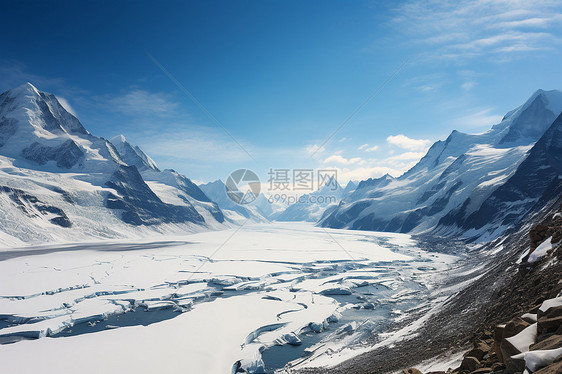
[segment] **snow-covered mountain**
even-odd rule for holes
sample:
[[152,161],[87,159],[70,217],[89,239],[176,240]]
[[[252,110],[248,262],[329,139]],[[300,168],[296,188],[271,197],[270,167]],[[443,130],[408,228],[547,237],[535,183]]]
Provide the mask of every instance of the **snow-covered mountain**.
[[269,220],[273,220],[274,216],[279,213],[286,209],[287,205],[279,201],[275,201],[275,200],[268,197],[262,193],[257,196],[256,200],[249,205],[256,207],[258,211],[261,215]]
[[[386,176],[361,182],[353,193],[342,201],[332,212],[321,219],[320,224],[327,227],[417,233],[426,232],[438,227],[439,232],[452,232],[456,230],[445,230],[444,226],[461,225],[463,233],[469,226],[462,219],[476,213],[498,188],[510,180],[531,149],[562,111],[562,92],[538,90],[521,106],[506,114],[502,121],[486,133],[474,135],[453,131],[446,140],[436,142],[418,164],[398,178]],[[501,225],[501,219],[483,229],[489,234],[497,235],[502,230],[497,230]],[[467,236],[481,236],[483,231],[466,231]]]
[[460,232],[467,232],[467,237],[474,233],[486,232],[490,237],[495,237],[509,227],[522,221],[529,213],[537,211],[562,194],[562,113],[533,147],[526,158],[507,181],[496,189],[475,211],[469,213],[467,208],[472,204],[468,198],[461,206],[451,211],[441,219],[436,231],[442,234],[452,234]]
[[217,222],[224,223],[224,216],[217,204],[210,199],[198,186],[185,176],[171,169],[166,169],[162,171],[157,167],[156,163],[137,146],[131,145],[126,139],[124,135],[119,135],[111,139],[112,143],[118,151],[123,160],[130,165],[134,165],[139,171],[144,180],[155,194],[164,202],[181,206],[186,204],[194,207],[197,211],[205,220],[209,224]]
[[0,208],[3,214],[0,220],[0,235],[3,242],[14,244],[25,242],[78,239],[137,235],[147,230],[147,226],[154,226],[151,230],[180,225],[188,226],[213,224],[189,200],[165,201],[147,184],[138,171],[159,173],[155,163],[138,148],[127,148],[128,142],[117,142],[117,148],[107,140],[90,134],[82,125],[79,120],[64,109],[54,95],[37,90],[32,84],[28,83],[0,95]]
[[111,139],[110,141],[115,147],[124,162],[131,166],[136,166],[139,171],[142,172],[148,170],[156,171],[160,171],[157,166],[155,162],[148,156],[137,146],[133,146],[129,143],[127,141],[124,135],[118,135]]
[[346,189],[342,188],[336,180],[332,185],[327,185],[309,194],[306,194],[298,197],[298,201],[290,205],[284,210],[273,216],[273,219],[280,221],[298,221],[317,222],[322,216],[325,210],[330,208],[331,206],[335,206],[339,203],[346,193]]
[[255,222],[269,222],[265,215],[266,214],[264,207],[267,203],[262,200],[263,195],[259,195],[254,203],[241,205],[236,203],[229,198],[226,193],[226,186],[222,180],[217,180],[215,181],[199,185],[202,191],[214,201],[222,211],[229,222],[238,223],[242,223],[248,220]]

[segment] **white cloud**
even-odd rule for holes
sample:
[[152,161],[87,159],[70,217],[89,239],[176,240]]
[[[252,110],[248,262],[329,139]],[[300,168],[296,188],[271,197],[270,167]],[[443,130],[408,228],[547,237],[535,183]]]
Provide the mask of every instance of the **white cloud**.
[[431,143],[430,140],[424,139],[416,139],[410,138],[402,134],[392,136],[387,137],[387,141],[389,144],[397,146],[401,148],[413,151],[425,150],[429,145]]
[[328,157],[328,158],[324,160],[324,163],[333,163],[345,165],[358,164],[365,163],[363,162],[365,161],[358,157],[356,157],[348,159],[338,154],[335,154]]
[[71,114],[76,117],[78,117],[75,110],[74,110],[70,104],[65,98],[60,96],[56,96],[57,99],[63,108]]
[[424,152],[405,152],[382,159],[366,159],[355,158],[347,159],[337,154],[331,156],[325,160],[325,164],[330,164],[331,168],[338,170],[338,181],[345,184],[350,180],[364,180],[370,178],[376,178],[386,174],[390,174],[396,178],[414,166],[425,154]]
[[325,147],[314,144],[310,144],[305,146],[305,153],[310,157],[317,158],[326,151]]

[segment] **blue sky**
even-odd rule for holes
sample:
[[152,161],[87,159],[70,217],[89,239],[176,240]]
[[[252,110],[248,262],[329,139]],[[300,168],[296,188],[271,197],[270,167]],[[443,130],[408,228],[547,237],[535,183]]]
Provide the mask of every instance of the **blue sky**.
[[[453,129],[466,132],[484,132],[509,110],[523,103],[536,89],[562,89],[562,7],[558,1],[422,1],[400,2],[370,1],[253,1],[146,2],[140,1],[18,2],[4,5],[0,18],[3,30],[0,45],[0,87],[2,91],[29,81],[42,90],[57,94],[93,134],[108,138],[123,133],[129,141],[140,146],[163,168],[175,168],[197,181],[224,180],[231,171],[244,166],[265,177],[269,168],[338,168],[340,181],[380,176],[387,172],[397,176],[415,163],[435,140],[444,139]],[[169,78],[149,56],[153,56],[203,107],[204,111]],[[340,131],[335,130],[355,113]]]

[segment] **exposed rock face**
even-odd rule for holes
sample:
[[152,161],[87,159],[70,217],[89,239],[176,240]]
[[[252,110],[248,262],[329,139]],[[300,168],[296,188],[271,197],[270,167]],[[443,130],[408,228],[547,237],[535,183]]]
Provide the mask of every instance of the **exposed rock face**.
[[536,206],[543,206],[545,202],[562,193],[562,151],[562,116],[559,116],[531,150],[528,156],[521,164],[507,182],[494,191],[490,197],[484,202],[478,210],[469,216],[463,224],[464,229],[479,229],[491,222],[497,221],[503,226],[509,226],[517,223]]
[[12,136],[16,133],[17,129],[17,120],[16,120],[12,118],[3,118],[1,119],[0,120],[0,147],[3,147],[9,139]]
[[50,217],[48,221],[53,224],[63,227],[68,228],[72,226],[72,224],[68,217],[63,210],[57,207],[49,205],[41,201],[36,197],[24,191],[6,186],[0,186],[0,193],[4,193],[8,195],[11,200],[15,203],[17,207],[29,217]]
[[469,356],[465,356],[463,360],[460,367],[461,371],[465,370],[470,372],[474,372],[475,371],[481,367],[481,363],[480,362],[477,358]]
[[552,236],[552,243],[554,244],[559,242],[562,238],[562,217],[556,216],[553,220],[553,225],[538,225],[532,228],[529,235],[530,239],[530,245],[531,253],[543,242],[548,238]]
[[403,374],[423,374],[418,369],[412,368],[408,368],[410,369],[405,369],[403,370]]
[[79,162],[80,158],[84,156],[84,152],[74,141],[70,139],[57,146],[49,146],[43,145],[37,142],[33,143],[22,151],[22,156],[28,160],[33,161],[41,165],[45,164],[49,161],[56,161],[56,165],[61,168],[70,169]]
[[156,195],[145,183],[135,166],[120,166],[106,185],[118,192],[120,196],[109,193],[106,200],[106,207],[113,209],[117,209],[124,210],[121,219],[126,222],[135,225],[148,225],[160,223],[170,223],[187,222],[201,223],[205,220],[191,205],[180,206],[163,203]]

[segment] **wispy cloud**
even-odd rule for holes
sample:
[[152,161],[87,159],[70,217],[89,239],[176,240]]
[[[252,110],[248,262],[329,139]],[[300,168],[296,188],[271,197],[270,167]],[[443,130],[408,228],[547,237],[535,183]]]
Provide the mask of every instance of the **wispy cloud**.
[[473,81],[467,81],[462,84],[461,87],[464,91],[469,91],[477,84]]
[[[67,83],[64,79],[56,77],[47,77],[30,72],[26,65],[17,61],[5,60],[0,59],[0,93],[28,82],[36,86],[39,90],[54,93],[63,107],[76,116],[76,111],[73,109],[77,106],[80,107],[91,104],[85,97],[89,94],[86,90],[80,89]],[[71,98],[73,105],[71,106],[66,98]]]
[[57,99],[64,109],[73,115],[73,116],[78,117],[77,113],[68,101],[68,100],[61,96],[56,96]]
[[379,146],[377,145],[370,146],[369,144],[364,144],[360,146],[359,145],[358,149],[366,152],[373,152],[379,149]]
[[496,61],[503,61],[520,54],[559,47],[561,41],[553,30],[559,30],[562,17],[562,7],[560,2],[554,1],[468,0],[452,1],[420,0],[399,5],[392,22],[402,33],[406,33],[409,41],[431,47],[426,57],[456,59],[490,56]]
[[329,156],[326,160],[325,158],[324,163],[328,164],[329,163],[334,163],[344,165],[360,164],[364,164],[365,161],[359,157],[347,158],[344,157],[338,154],[337,154]]
[[218,131],[204,127],[192,126],[187,126],[183,124],[168,124],[168,129],[165,131],[151,131],[143,133],[139,138],[141,141],[139,145],[153,158],[170,158],[190,164],[194,162],[204,165],[212,165],[217,163],[226,164],[248,161],[249,156]]
[[475,112],[459,117],[453,120],[452,123],[457,129],[460,129],[478,131],[484,129],[489,129],[491,126],[500,122],[502,118],[502,116],[495,113],[493,108],[482,108],[474,110]]
[[318,159],[322,157],[322,155],[326,150],[325,146],[321,146],[316,144],[310,144],[305,146],[305,154],[309,156],[309,157],[313,157],[314,159]]
[[107,104],[108,109],[120,112],[126,115],[135,117],[151,115],[158,116],[165,116],[167,117],[176,115],[179,105],[169,94],[158,92],[150,92],[146,90],[138,89],[132,89],[122,94],[100,99]]
[[36,74],[30,73],[24,64],[12,61],[0,60],[0,84],[1,92],[18,86],[28,82],[32,83],[41,90],[51,89],[54,87],[60,87],[64,85],[64,81],[60,78],[47,78]]
[[364,180],[370,178],[376,178],[388,174],[397,177],[401,175],[415,165],[424,154],[425,153],[408,152],[382,159],[373,159],[365,160],[361,163],[342,165],[337,163],[333,163],[331,168],[338,170],[338,179],[340,183],[345,183],[350,180]]

